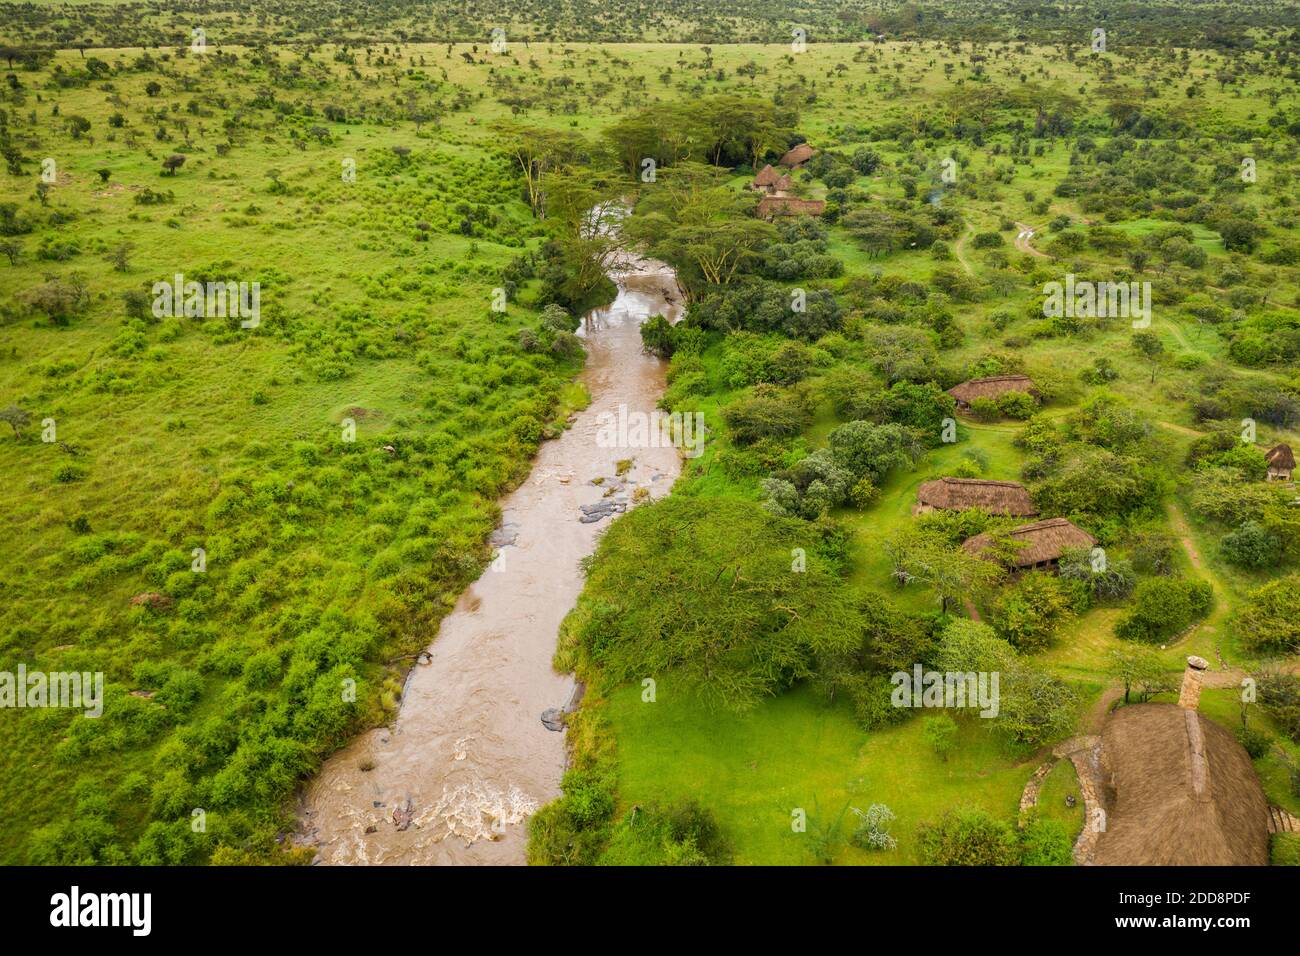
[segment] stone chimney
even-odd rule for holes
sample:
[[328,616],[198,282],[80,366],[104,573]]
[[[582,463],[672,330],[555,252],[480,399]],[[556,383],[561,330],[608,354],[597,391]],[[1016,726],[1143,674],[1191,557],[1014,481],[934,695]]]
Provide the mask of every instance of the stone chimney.
[[1178,703],[1180,707],[1194,711],[1198,709],[1201,690],[1201,673],[1209,668],[1209,663],[1203,658],[1194,655],[1187,658],[1187,666],[1184,673]]

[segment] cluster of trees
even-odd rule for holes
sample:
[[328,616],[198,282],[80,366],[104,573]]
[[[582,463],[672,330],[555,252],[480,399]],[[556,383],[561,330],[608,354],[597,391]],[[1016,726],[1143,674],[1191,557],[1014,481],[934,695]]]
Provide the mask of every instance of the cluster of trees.
[[920,437],[908,427],[894,423],[880,424],[859,420],[840,425],[829,434],[829,447],[818,449],[795,463],[792,467],[778,471],[762,482],[768,510],[779,516],[795,516],[810,520],[820,517],[830,509],[850,501],[862,507],[874,502],[881,479],[894,469],[911,465],[925,446]]
[[1195,514],[1220,530],[1219,546],[1222,557],[1231,564],[1245,568],[1273,568],[1284,562],[1292,562],[1300,552],[1300,521],[1291,505],[1291,495],[1278,485],[1265,482],[1267,463],[1260,447],[1242,442],[1236,433],[1218,430],[1193,440],[1187,459],[1193,470],[1190,476],[1188,500]]

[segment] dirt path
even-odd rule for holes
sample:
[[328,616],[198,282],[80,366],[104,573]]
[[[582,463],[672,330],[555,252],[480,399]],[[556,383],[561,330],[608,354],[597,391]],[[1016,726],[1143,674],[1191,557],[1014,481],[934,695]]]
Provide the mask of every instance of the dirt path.
[[1155,423],[1163,428],[1193,437],[1198,437],[1204,434],[1203,432],[1186,426],[1182,426],[1168,421],[1160,420]]
[[1015,240],[1015,246],[1017,250],[1037,257],[1050,258],[1047,254],[1038,250],[1030,244],[1030,240],[1036,235],[1036,229],[1024,223],[1016,222],[1016,226],[1019,231]]
[[973,227],[968,225],[966,229],[958,239],[954,245],[953,250],[956,257],[967,273],[969,275],[973,276],[974,272],[973,268],[965,257],[965,245],[966,241],[973,233]]

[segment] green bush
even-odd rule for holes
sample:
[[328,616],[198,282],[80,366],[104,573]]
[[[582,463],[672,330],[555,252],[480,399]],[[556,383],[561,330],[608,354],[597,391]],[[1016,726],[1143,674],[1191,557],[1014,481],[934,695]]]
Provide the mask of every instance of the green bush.
[[1027,866],[1073,866],[1072,842],[1065,824],[1058,820],[1036,816],[1025,824],[1020,833],[1021,849],[1021,864]]
[[624,820],[614,826],[608,847],[599,858],[600,865],[682,866],[687,865],[729,865],[732,859],[731,848],[710,812],[692,799],[666,805],[652,804],[632,808]]
[[1300,833],[1274,833],[1271,838],[1270,851],[1270,864],[1277,866],[1300,866]]
[[1140,582],[1135,592],[1133,609],[1116,625],[1116,634],[1122,638],[1155,643],[1172,636],[1206,615],[1213,603],[1213,590],[1207,582],[1173,578],[1151,578]]
[[949,809],[936,821],[920,825],[917,831],[919,850],[923,863],[936,866],[1013,866],[1019,864],[1021,854],[1018,837],[1014,828],[1010,823],[995,818],[982,810],[970,808]]
[[1257,728],[1241,727],[1235,731],[1236,738],[1252,759],[1259,759],[1267,753],[1272,743],[1272,736],[1266,732]]
[[756,390],[754,395],[734,402],[723,409],[723,417],[730,429],[732,438],[737,444],[748,445],[765,438],[787,438],[798,434],[804,426],[806,418],[801,408],[791,401],[776,394]]

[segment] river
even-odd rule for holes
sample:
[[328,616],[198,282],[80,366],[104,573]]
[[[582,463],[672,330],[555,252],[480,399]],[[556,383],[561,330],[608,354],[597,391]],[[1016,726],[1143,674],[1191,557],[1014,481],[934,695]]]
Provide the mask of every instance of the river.
[[[581,377],[593,400],[560,437],[542,444],[528,479],[502,500],[503,521],[493,540],[501,545],[495,564],[463,592],[421,662],[411,670],[395,722],[363,734],[330,758],[301,794],[299,843],[315,844],[319,864],[524,864],[529,814],[559,795],[566,757],[564,733],[546,729],[541,718],[547,709],[563,708],[576,696],[573,676],[555,673],[551,665],[561,621],[575,603],[583,584],[578,562],[594,550],[599,533],[618,515],[583,524],[581,507],[632,499],[641,488],[653,499],[667,494],[681,467],[675,447],[617,448],[598,438],[602,424],[621,411],[651,413],[664,388],[665,362],[642,352],[639,325],[654,313],[676,321],[681,304],[673,272],[665,264],[641,260],[612,275],[619,289],[614,302],[585,316],[581,331],[589,355]],[[623,477],[616,476],[616,462],[631,457],[633,464]]]

